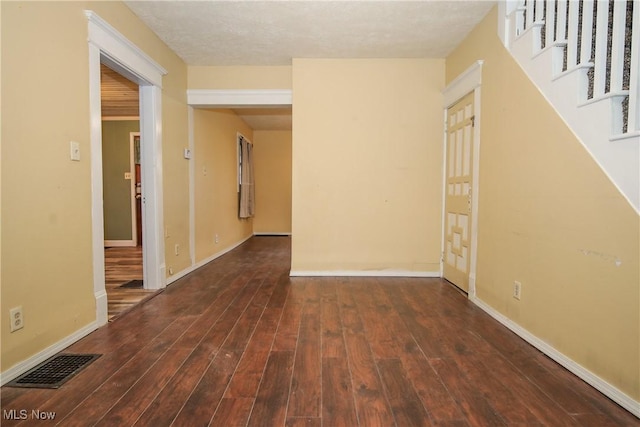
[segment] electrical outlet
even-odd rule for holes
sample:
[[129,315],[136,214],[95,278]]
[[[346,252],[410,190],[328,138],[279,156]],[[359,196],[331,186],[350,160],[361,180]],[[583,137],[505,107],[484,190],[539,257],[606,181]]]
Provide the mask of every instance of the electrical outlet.
[[516,281],[514,281],[513,293],[513,297],[518,300],[522,299],[521,298],[521,291],[522,285],[520,282]]
[[180,251],[180,247],[179,244],[175,244],[175,254],[176,256],[179,255]]
[[219,235],[216,233],[214,237],[214,241],[216,245],[217,244],[219,243]]
[[13,332],[23,328],[24,324],[24,320],[23,315],[22,306],[18,306],[10,309],[10,328],[11,332]]

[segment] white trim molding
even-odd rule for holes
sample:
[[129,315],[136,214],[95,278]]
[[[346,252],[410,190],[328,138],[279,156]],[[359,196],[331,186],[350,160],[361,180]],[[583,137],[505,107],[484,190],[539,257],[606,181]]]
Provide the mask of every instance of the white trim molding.
[[399,270],[317,270],[290,270],[290,277],[403,277],[426,278],[440,278],[442,274],[438,271],[421,271]]
[[104,242],[104,246],[107,247],[135,247],[136,245],[135,241],[133,240],[105,240]]
[[260,90],[221,90],[199,89],[191,89],[187,91],[187,104],[194,107],[214,107],[226,108],[249,107],[284,107],[292,105],[292,90],[288,89]]
[[[172,283],[212,261],[222,256],[238,247],[244,243],[248,240],[254,236],[250,235],[245,238],[234,244],[204,259],[181,271],[167,278],[167,285]],[[193,256],[195,259],[195,254]]]
[[[85,14],[89,22],[89,40],[93,43],[100,47],[101,53],[104,56],[103,61],[106,65],[115,65],[118,69],[117,71],[133,81],[140,83],[140,76],[147,82],[155,86],[162,87],[162,78],[168,72],[139,48],[125,37],[112,26],[94,12],[89,10],[85,10]],[[123,64],[130,68],[129,70],[120,70]]]
[[253,235],[256,236],[291,236],[291,232],[254,232]]
[[453,105],[457,101],[481,85],[482,71],[483,60],[479,60],[474,63],[466,70],[452,81],[443,91],[444,99],[444,107],[447,108]]
[[100,65],[104,64],[140,85],[140,132],[144,137],[145,143],[142,149],[143,176],[143,213],[144,239],[143,264],[145,288],[156,289],[164,287],[166,282],[164,259],[163,223],[162,206],[162,137],[161,94],[162,77],[168,72],[94,12],[86,9],[85,14],[88,21],[90,132],[91,158],[92,241],[93,263],[93,286],[96,305],[96,324],[101,326],[107,323],[107,300],[105,290],[103,187],[102,170],[102,131]]
[[472,302],[500,323],[512,331],[533,346],[577,376],[595,388],[615,402],[634,415],[640,418],[640,403],[606,381],[582,366],[527,330],[493,308],[485,302],[476,297],[469,297]]
[[141,117],[137,116],[109,116],[105,117],[102,117],[102,121],[139,121]]
[[18,363],[0,374],[0,385],[4,385],[30,369],[45,361],[59,352],[63,350],[72,344],[86,336],[97,329],[99,325],[95,322],[91,322],[91,323],[73,333],[32,356]]

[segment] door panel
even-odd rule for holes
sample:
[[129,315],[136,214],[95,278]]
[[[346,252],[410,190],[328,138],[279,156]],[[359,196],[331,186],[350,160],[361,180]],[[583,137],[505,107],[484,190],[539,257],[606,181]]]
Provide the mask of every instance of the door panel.
[[474,96],[473,91],[448,109],[447,119],[446,172],[445,219],[445,242],[443,262],[444,277],[468,293],[470,263],[471,215],[473,143],[474,109]]

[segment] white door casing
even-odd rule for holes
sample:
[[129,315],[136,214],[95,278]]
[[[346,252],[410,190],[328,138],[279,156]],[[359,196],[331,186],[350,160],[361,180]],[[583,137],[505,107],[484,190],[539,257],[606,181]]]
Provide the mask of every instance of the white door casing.
[[167,72],[159,65],[105,21],[92,11],[84,11],[88,21],[89,67],[90,134],[91,158],[92,220],[93,284],[96,305],[96,321],[99,326],[107,323],[107,298],[105,288],[103,194],[102,187],[102,140],[101,119],[100,64],[104,64],[140,85],[140,133],[145,142],[141,160],[143,167],[143,239],[143,272],[145,288],[159,289],[166,286],[163,232],[162,156],[161,95],[162,78]]
[[[478,60],[452,81],[443,91],[444,99],[445,134],[444,138],[443,215],[442,256],[442,271],[445,278],[446,250],[447,217],[446,202],[448,188],[447,177],[448,160],[447,155],[448,140],[449,108],[469,94],[473,94],[472,112],[474,117],[470,135],[472,141],[470,155],[472,159],[469,163],[470,171],[470,181],[469,188],[471,192],[470,214],[468,216],[467,244],[468,272],[466,273],[468,285],[467,291],[469,298],[475,298],[476,292],[476,274],[477,256],[479,173],[481,116],[481,94],[482,66],[484,61]],[[462,243],[463,231],[462,224],[458,224],[456,219],[456,229],[460,235],[460,243]],[[467,209],[470,207],[467,200]],[[454,185],[454,194],[456,189]]]

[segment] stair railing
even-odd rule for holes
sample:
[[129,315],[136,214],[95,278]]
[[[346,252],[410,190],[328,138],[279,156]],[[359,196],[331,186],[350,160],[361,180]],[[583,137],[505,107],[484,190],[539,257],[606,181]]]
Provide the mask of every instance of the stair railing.
[[533,54],[547,48],[554,49],[553,72],[556,76],[575,69],[580,73],[582,82],[578,99],[578,103],[589,103],[605,98],[611,98],[613,109],[613,120],[611,124],[611,140],[640,134],[640,6],[640,2],[632,0],[583,0],[579,1],[563,0],[517,0],[515,4],[515,37],[530,29],[534,32]]

